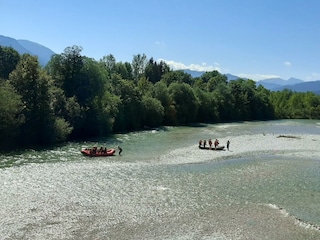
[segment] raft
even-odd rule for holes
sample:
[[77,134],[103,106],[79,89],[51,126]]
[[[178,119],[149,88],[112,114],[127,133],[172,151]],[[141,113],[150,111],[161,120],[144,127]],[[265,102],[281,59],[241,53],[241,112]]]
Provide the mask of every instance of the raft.
[[94,151],[91,149],[89,149],[85,148],[87,149],[82,149],[81,152],[83,155],[93,157],[103,157],[114,156],[114,155],[116,151],[115,149],[108,149],[106,152],[102,151],[97,151],[99,150]]
[[216,148],[214,147],[209,147],[199,146],[199,149],[206,150],[217,150],[215,151],[220,150],[224,150],[225,148],[225,146],[217,146]]

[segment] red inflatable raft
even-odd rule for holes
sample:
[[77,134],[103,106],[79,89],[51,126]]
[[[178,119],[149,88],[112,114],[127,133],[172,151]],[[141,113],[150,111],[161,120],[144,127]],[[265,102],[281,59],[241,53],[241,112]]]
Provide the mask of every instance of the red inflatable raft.
[[109,149],[105,151],[101,151],[94,149],[89,149],[85,148],[87,149],[82,149],[81,152],[83,155],[93,157],[102,157],[113,156],[115,154],[116,150],[114,149]]

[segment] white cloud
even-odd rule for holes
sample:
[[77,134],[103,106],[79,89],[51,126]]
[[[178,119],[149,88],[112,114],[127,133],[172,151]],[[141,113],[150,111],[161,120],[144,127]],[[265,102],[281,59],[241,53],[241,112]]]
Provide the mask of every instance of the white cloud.
[[250,74],[244,73],[241,73],[237,74],[233,74],[242,78],[252,79],[252,80],[256,81],[272,78],[281,78],[281,77],[277,75],[265,74]]
[[218,63],[215,63],[215,66],[211,66],[206,64],[205,62],[200,65],[201,64],[194,64],[186,65],[180,62],[176,62],[171,60],[159,59],[157,60],[162,61],[163,61],[167,63],[173,70],[176,70],[187,69],[195,71],[211,71],[216,70],[220,72],[221,72],[221,70]]
[[284,63],[286,66],[291,67],[292,64],[290,63],[292,62],[286,61]]
[[199,64],[195,64],[185,65],[184,63],[172,61],[173,60],[158,59],[158,61],[163,61],[167,63],[173,70],[178,70],[187,69],[195,71],[211,71],[216,70],[220,72],[222,74],[227,74],[227,73],[235,75],[241,78],[245,78],[250,79],[257,81],[272,78],[281,78],[280,76],[276,75],[269,74],[249,73],[237,73],[239,74],[227,72],[226,71],[222,72],[222,68],[221,68],[219,63],[215,62],[214,66],[208,65],[204,61],[201,65]]
[[306,77],[306,81],[315,81],[320,80],[320,73],[313,72],[311,75]]
[[160,46],[165,47],[165,43],[158,41],[156,41],[155,44]]

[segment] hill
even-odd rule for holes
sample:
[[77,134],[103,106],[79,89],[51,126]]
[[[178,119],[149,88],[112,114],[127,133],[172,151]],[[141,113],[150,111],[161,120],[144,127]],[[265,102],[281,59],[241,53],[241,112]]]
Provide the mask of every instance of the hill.
[[[201,77],[205,72],[206,71],[198,71],[187,69],[180,69],[184,72],[190,74],[193,78],[197,77]],[[227,76],[228,81],[239,79],[239,77],[231,74],[225,74],[226,78]]]
[[196,71],[188,69],[181,69],[182,71],[186,73],[191,75],[193,78],[198,77],[199,77],[205,73],[206,72],[200,71]]
[[258,83],[262,85],[267,84],[282,86],[288,85],[292,85],[301,83],[305,82],[303,80],[295,78],[290,78],[287,80],[286,80],[279,78],[268,78],[270,79],[266,79],[258,81]]
[[[309,92],[307,91],[313,92],[317,94],[320,94],[320,80],[316,81],[306,82],[300,79],[294,78],[290,78],[287,80],[279,78],[268,78],[270,79],[266,79],[255,82],[257,86],[261,85],[265,87],[267,89],[273,91],[281,91],[285,89],[287,89],[298,92]],[[187,69],[183,69],[184,72],[188,73],[193,77],[199,77],[206,72],[202,71],[195,71]],[[238,76],[230,74],[225,74],[223,75],[227,76],[228,81],[236,80],[240,78]],[[245,79],[247,78],[242,78]]]
[[45,66],[48,62],[53,54],[55,54],[52,50],[44,46],[37,43],[26,40],[18,40],[13,38],[0,35],[0,46],[13,47],[19,54],[23,54],[27,53],[36,56],[38,56],[39,62],[42,66]]
[[[19,40],[6,36],[0,35],[0,46],[6,46],[14,48],[20,54],[27,53],[33,55],[38,56],[39,62],[44,67],[48,62],[50,60],[51,56],[55,54],[52,50],[38,43],[27,40]],[[320,80],[311,82],[306,82],[300,79],[295,78],[291,78],[286,80],[279,78],[271,78],[258,81],[256,83],[257,86],[261,85],[268,89],[272,91],[281,91],[284,89],[289,89],[293,91],[300,92],[305,92],[309,91],[320,95]],[[189,74],[193,77],[199,77],[205,73],[205,71],[196,71],[188,69],[180,69]],[[227,73],[229,74],[223,74],[227,77],[228,81],[239,79],[240,77]]]
[[281,91],[285,89],[288,89],[297,92],[313,92],[317,94],[320,94],[320,80],[316,80],[318,81],[313,81],[300,83],[291,85],[287,85],[273,89],[275,91]]

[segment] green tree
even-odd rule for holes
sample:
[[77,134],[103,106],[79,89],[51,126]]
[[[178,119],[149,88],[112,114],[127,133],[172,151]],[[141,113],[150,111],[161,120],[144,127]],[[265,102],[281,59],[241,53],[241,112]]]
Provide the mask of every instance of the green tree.
[[169,85],[169,90],[170,96],[172,100],[172,104],[175,108],[177,113],[177,120],[178,124],[185,124],[195,122],[197,119],[197,113],[199,104],[195,95],[192,89],[189,84],[183,83],[177,83],[175,82]]
[[155,83],[152,89],[152,96],[160,101],[164,109],[164,124],[168,125],[173,124],[177,121],[172,121],[172,119],[176,119],[176,112],[174,108],[175,107],[171,105],[171,99],[168,88],[165,82],[161,80],[160,82]]
[[235,107],[235,114],[236,120],[252,120],[250,105],[252,99],[255,91],[254,86],[255,86],[253,81],[243,79],[240,79],[229,82],[229,85],[231,89],[231,92],[234,97],[235,103],[234,101]]
[[213,99],[212,104],[216,107],[217,111],[216,117],[216,121],[225,121],[238,120],[238,115],[234,114],[238,112],[235,108],[235,104],[234,103],[236,102],[235,97],[232,93],[232,92],[231,88],[227,85],[223,83],[221,83],[216,86],[214,91],[210,94],[213,94],[211,95]]
[[11,148],[16,144],[17,137],[19,136],[19,130],[20,126],[24,123],[24,117],[22,113],[23,109],[23,105],[21,100],[21,96],[17,94],[12,86],[7,82],[3,82],[0,86],[0,148],[4,149]]
[[142,99],[142,104],[143,108],[142,113],[143,113],[143,117],[142,122],[143,120],[143,126],[151,127],[155,127],[159,126],[163,124],[164,113],[164,109],[161,103],[158,99],[152,98],[154,97],[143,96]]
[[116,61],[115,57],[111,54],[110,54],[106,56],[103,56],[103,57],[100,61],[101,64],[105,67],[109,74],[110,77],[111,75],[112,74],[116,72]]
[[226,77],[221,75],[217,70],[212,70],[214,71],[206,72],[200,76],[200,78],[203,82],[208,83],[211,78],[216,78],[221,77],[221,79],[224,79],[225,83],[227,79]]
[[101,101],[101,105],[99,108],[101,112],[99,115],[100,117],[100,121],[101,135],[109,133],[113,131],[115,123],[116,118],[119,112],[119,107],[121,103],[121,101],[120,97],[112,93],[107,89],[106,90],[103,97]]
[[133,73],[133,77],[136,82],[144,75],[147,62],[147,58],[145,54],[138,54],[133,56],[132,64]]
[[21,99],[24,105],[23,113],[25,117],[25,123],[22,125],[21,129],[23,137],[23,144],[38,144],[40,145],[52,143],[54,140],[54,124],[55,120],[53,116],[53,112],[51,106],[51,102],[50,87],[52,80],[40,66],[37,58],[28,54],[23,54],[15,70],[10,74],[9,81],[21,97]]
[[195,96],[196,96],[199,103],[198,113],[197,120],[201,122],[212,122],[218,120],[219,116],[218,107],[216,103],[212,93],[205,91],[198,87],[194,87]]
[[[101,115],[104,115],[104,104],[102,101],[104,94],[107,81],[113,73],[110,76],[110,71],[116,71],[115,66],[115,60],[112,55],[106,56],[103,61],[98,62],[93,59],[81,55],[82,48],[75,46],[64,49],[65,50],[63,54],[53,56],[47,67],[52,76],[55,81],[56,87],[62,89],[65,96],[65,99],[61,93],[59,103],[62,108],[64,103],[65,105],[63,112],[59,116],[67,120],[73,128],[72,137],[91,137],[98,136],[104,133],[101,127],[107,120]],[[109,127],[104,128],[109,130]]]
[[274,108],[275,116],[276,118],[285,119],[290,118],[290,113],[288,103],[290,98],[293,94],[293,92],[292,90],[284,89],[283,91],[271,92],[270,95],[270,101],[272,105]]
[[123,62],[120,62],[116,63],[116,73],[120,75],[122,79],[130,80],[134,80],[133,71],[131,64],[129,62],[121,63]]
[[[136,129],[140,129],[142,126],[142,106],[141,101],[142,97],[140,92],[133,82],[121,79],[118,80],[114,89],[116,95],[120,97],[121,102],[119,103],[118,112],[115,122],[115,126],[114,128],[116,132],[121,131],[128,131]],[[116,82],[113,80],[114,84]]]
[[11,47],[4,47],[0,46],[0,78],[7,79],[9,78],[9,74],[15,69],[20,59],[20,56],[18,52]]
[[55,118],[54,127],[54,131],[55,133],[54,138],[54,142],[57,143],[63,142],[67,140],[73,129],[73,127],[71,127],[69,122],[68,122],[63,118]]
[[207,84],[207,88],[209,92],[211,92],[220,84],[227,84],[227,77],[224,75],[219,74],[214,77],[212,77],[208,80]]
[[320,96],[315,94],[311,92],[308,92],[304,94],[304,105],[305,105],[307,110],[306,117],[306,118],[313,119],[320,119]]
[[153,87],[152,83],[145,77],[141,77],[138,82],[137,85],[138,88],[142,95],[151,95],[151,91]]
[[53,56],[46,67],[48,73],[52,76],[55,81],[56,85],[64,90],[66,97],[71,97],[76,96],[78,99],[78,95],[82,95],[82,89],[78,89],[83,87],[81,81],[83,80],[82,71],[84,64],[84,58],[81,54],[82,48],[77,46],[67,47],[62,54],[57,54]]
[[274,113],[274,109],[270,101],[269,94],[270,96],[270,90],[265,89],[262,85],[259,85],[255,94],[253,106],[251,110],[252,111],[254,116],[255,116],[255,119],[260,120],[274,119],[275,115]]
[[163,61],[160,61],[159,65],[152,57],[148,62],[145,69],[145,75],[148,80],[154,84],[155,83],[161,80],[162,76],[163,75],[168,72],[170,71],[170,69],[168,65]]
[[186,83],[191,85],[192,83],[192,78],[190,74],[186,73],[181,70],[177,70],[179,71],[169,71],[163,74],[162,77],[162,81],[164,81],[168,86],[172,83]]

